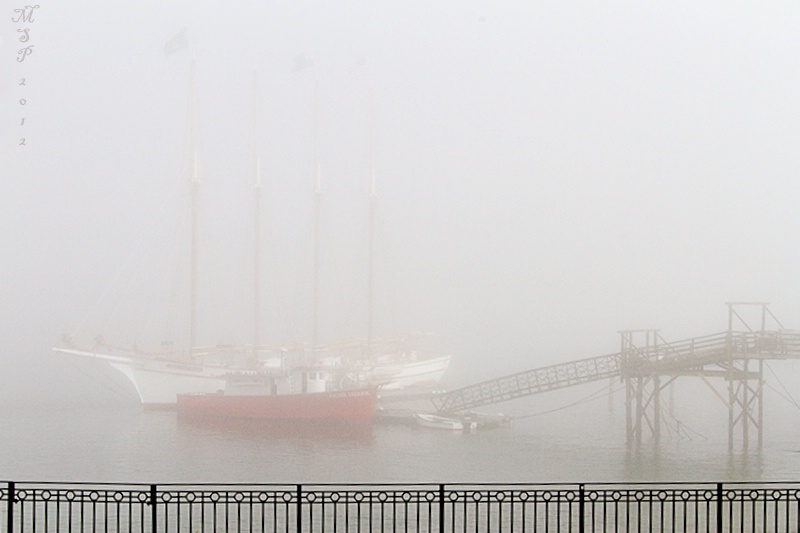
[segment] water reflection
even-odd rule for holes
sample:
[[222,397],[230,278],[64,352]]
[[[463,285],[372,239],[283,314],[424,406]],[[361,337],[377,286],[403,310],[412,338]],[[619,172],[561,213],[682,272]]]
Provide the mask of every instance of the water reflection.
[[368,445],[374,442],[373,427],[369,424],[352,424],[252,419],[196,416],[177,413],[177,428],[180,433],[198,437],[224,437],[247,441],[264,441],[311,440],[323,442]]
[[633,481],[651,481],[655,480],[666,481],[740,481],[766,479],[765,462],[760,450],[752,450],[745,452],[726,452],[723,444],[716,447],[696,446],[692,447],[690,443],[670,443],[657,446],[652,444],[640,446],[627,446],[623,467],[623,479]]
[[728,467],[725,479],[736,481],[747,481],[761,479],[765,479],[764,468],[764,459],[761,448],[756,450],[748,452],[734,452],[728,453]]

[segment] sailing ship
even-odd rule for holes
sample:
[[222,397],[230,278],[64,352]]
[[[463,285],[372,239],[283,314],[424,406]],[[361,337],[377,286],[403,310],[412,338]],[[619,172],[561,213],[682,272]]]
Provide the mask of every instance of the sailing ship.
[[[133,387],[141,404],[148,409],[176,408],[179,395],[224,394],[244,373],[256,380],[273,383],[277,394],[301,394],[305,392],[334,392],[345,389],[373,388],[377,390],[398,392],[428,388],[438,383],[448,368],[452,356],[401,349],[402,342],[397,339],[374,341],[372,349],[367,349],[364,340],[321,345],[315,348],[299,345],[253,347],[248,345],[196,347],[190,350],[149,351],[112,345],[100,338],[90,347],[79,347],[71,338],[64,336],[61,347],[53,348],[56,352],[106,363],[125,377]],[[239,382],[237,394],[241,395],[242,388]]]
[[402,351],[372,356],[354,361],[349,367],[348,375],[352,381],[369,383],[379,385],[382,390],[391,391],[434,387],[438,384],[449,367],[451,356],[411,350],[407,352]]
[[[56,352],[105,362],[125,377],[134,388],[142,405],[147,408],[176,407],[196,410],[210,403],[221,404],[209,409],[235,413],[239,406],[247,412],[241,391],[231,393],[231,385],[242,372],[252,373],[259,381],[272,384],[267,395],[263,390],[254,395],[253,403],[270,412],[305,413],[333,401],[344,391],[349,404],[355,403],[364,408],[369,404],[374,408],[374,390],[428,386],[438,382],[449,366],[451,356],[430,354],[406,349],[391,352],[383,347],[386,343],[372,339],[372,250],[374,215],[374,173],[370,163],[370,252],[368,337],[364,340],[322,346],[317,341],[317,306],[320,179],[318,161],[315,179],[314,294],[312,344],[296,346],[265,346],[261,344],[259,328],[260,292],[259,258],[260,234],[260,192],[262,188],[259,160],[255,155],[256,125],[254,119],[253,130],[255,188],[254,265],[255,279],[253,310],[255,320],[252,345],[200,347],[197,343],[196,296],[197,286],[197,151],[194,145],[194,62],[191,63],[191,110],[190,227],[190,258],[189,347],[183,350],[148,351],[111,345],[100,338],[91,347],[79,347],[66,335]],[[356,389],[363,393],[350,395]],[[308,383],[316,383],[310,391]]]

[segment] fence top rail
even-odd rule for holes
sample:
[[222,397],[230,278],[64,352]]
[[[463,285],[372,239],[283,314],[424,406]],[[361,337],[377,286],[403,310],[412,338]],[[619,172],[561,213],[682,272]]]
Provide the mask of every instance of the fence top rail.
[[738,489],[749,490],[782,488],[800,491],[800,481],[745,481],[707,482],[687,481],[665,482],[554,482],[526,483],[522,482],[502,483],[480,482],[476,483],[464,482],[440,483],[431,482],[421,483],[302,483],[298,484],[276,483],[127,483],[101,482],[13,481],[1,481],[0,490],[5,491],[13,484],[16,490],[117,490],[145,491],[154,488],[164,490],[204,490],[208,491],[243,490],[276,490],[295,491],[301,489],[305,491],[320,490],[358,491],[369,490],[437,490],[443,487],[450,490],[490,489],[503,490],[553,490],[557,489],[574,490],[581,488],[592,490],[652,490],[687,489],[708,490],[717,488],[721,485],[728,489]]

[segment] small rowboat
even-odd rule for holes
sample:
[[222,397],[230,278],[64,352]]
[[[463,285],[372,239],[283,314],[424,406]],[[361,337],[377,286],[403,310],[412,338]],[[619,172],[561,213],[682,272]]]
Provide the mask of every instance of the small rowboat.
[[[415,416],[416,421],[420,426],[436,429],[455,431],[461,431],[465,429],[465,423],[459,418],[447,417],[431,414],[417,413]],[[466,425],[466,429],[474,429],[474,423]]]

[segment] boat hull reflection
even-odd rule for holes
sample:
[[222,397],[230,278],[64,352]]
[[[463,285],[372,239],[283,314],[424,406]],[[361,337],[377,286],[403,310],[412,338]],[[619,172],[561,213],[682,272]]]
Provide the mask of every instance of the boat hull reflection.
[[189,413],[177,413],[178,428],[202,435],[222,435],[239,439],[250,440],[295,440],[293,439],[345,442],[368,444],[373,442],[374,438],[372,424],[346,424],[330,422],[286,420],[250,419],[202,416]]

